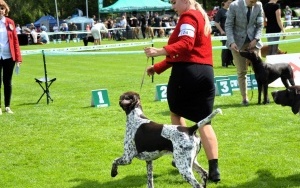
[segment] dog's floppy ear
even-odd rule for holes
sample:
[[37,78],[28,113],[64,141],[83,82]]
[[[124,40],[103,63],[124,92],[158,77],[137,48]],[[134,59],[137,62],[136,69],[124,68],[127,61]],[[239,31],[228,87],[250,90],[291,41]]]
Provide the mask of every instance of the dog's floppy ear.
[[132,92],[127,92],[123,94],[120,97],[119,104],[121,107],[126,113],[127,114],[129,114],[131,110],[132,110],[137,107],[140,106],[140,97],[138,93]]

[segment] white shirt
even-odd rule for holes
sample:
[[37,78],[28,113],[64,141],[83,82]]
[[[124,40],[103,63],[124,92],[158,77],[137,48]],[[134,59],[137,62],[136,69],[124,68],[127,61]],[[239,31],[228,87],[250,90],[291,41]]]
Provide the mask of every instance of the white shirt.
[[126,28],[127,24],[127,20],[125,18],[121,20],[120,21],[120,27],[122,28]]
[[6,19],[3,15],[3,17],[0,21],[0,57],[3,59],[8,59],[12,57],[11,54],[9,46],[8,36],[7,34],[7,30],[5,25],[6,21]]
[[59,28],[56,24],[54,27],[53,25],[53,30],[54,32],[58,32],[59,30]]
[[20,27],[16,27],[16,30],[17,34],[21,34],[21,28]]
[[44,42],[44,40],[46,40],[48,45],[50,42],[49,41],[49,37],[46,31],[42,31],[40,34],[41,41]]
[[96,29],[100,32],[103,33],[108,33],[108,30],[103,23],[96,23],[93,27],[92,29]]
[[37,40],[38,34],[35,30],[34,28],[31,32],[32,37],[33,39],[33,43],[37,43]]

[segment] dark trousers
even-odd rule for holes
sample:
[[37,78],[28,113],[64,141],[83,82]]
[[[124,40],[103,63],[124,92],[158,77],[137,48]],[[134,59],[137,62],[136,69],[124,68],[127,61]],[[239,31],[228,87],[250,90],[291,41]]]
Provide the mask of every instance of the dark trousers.
[[[221,56],[222,61],[222,65],[223,67],[227,67],[229,65],[233,65],[233,57],[231,51],[232,50],[226,49],[222,49]],[[226,44],[226,40],[223,40],[221,41],[223,46],[227,45]]]
[[[12,90],[12,79],[13,71],[15,66],[15,62],[11,59],[13,58],[5,59],[4,61],[1,57],[0,64],[0,89],[1,91],[2,80],[3,78],[4,92],[4,101],[5,107],[9,107],[10,105]],[[3,77],[2,75],[3,73]]]
[[146,32],[145,34],[146,30],[146,25],[142,25],[144,26],[141,26],[141,30],[143,38],[145,39],[146,37]]

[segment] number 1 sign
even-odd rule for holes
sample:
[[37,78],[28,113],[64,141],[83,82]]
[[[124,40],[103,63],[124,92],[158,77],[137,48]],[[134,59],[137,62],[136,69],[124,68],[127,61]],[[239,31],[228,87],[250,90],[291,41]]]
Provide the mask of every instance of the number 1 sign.
[[92,97],[91,106],[96,107],[106,107],[110,106],[109,98],[108,97],[108,93],[107,89],[99,89],[97,90],[92,90]]

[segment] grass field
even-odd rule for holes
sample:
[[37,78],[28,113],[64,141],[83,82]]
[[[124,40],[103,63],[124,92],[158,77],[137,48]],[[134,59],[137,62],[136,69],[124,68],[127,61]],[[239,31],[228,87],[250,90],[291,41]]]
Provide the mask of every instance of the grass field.
[[[13,94],[11,108],[16,113],[12,115],[4,113],[0,118],[0,187],[7,188],[104,188],[146,188],[146,175],[145,162],[134,159],[131,165],[119,167],[119,176],[114,178],[110,177],[111,164],[114,159],[122,155],[125,126],[125,114],[118,105],[118,98],[124,91],[133,90],[141,94],[143,108],[146,116],[158,122],[170,123],[169,114],[167,103],[155,101],[155,84],[167,83],[169,75],[169,70],[160,75],[155,75],[153,84],[150,77],[146,77],[141,92],[140,87],[145,66],[150,64],[143,54],[132,55],[46,56],[48,76],[58,78],[49,89],[54,102],[47,105],[45,96],[37,105],[36,103],[43,92],[34,79],[43,77],[43,69],[42,54],[23,56],[23,62],[19,75],[14,75],[13,82]],[[219,159],[222,181],[218,184],[209,183],[207,187],[230,188],[290,188],[300,187],[299,132],[299,116],[292,113],[290,108],[277,105],[272,101],[267,105],[257,105],[257,90],[249,91],[249,96],[254,95],[248,107],[240,106],[241,98],[239,92],[234,92],[232,96],[223,97],[217,96],[215,100],[215,108],[223,109],[223,116],[217,115],[213,121],[213,126],[218,137],[219,145]],[[190,187],[171,165],[171,156],[166,156],[154,161],[154,183],[157,188],[165,188],[174,187],[181,188]],[[91,107],[91,90],[103,88],[108,90],[111,106],[104,108],[97,108]],[[236,73],[235,67],[222,68],[220,60],[220,50],[213,51],[215,68],[215,75],[228,75]],[[84,43],[74,43],[69,43],[29,46],[22,46],[22,50],[76,46],[80,46]],[[280,48],[291,53],[299,53],[299,43],[281,44]],[[203,167],[207,168],[207,162],[203,149],[198,158]],[[142,50],[143,47],[132,47],[125,50]],[[102,44],[115,43],[117,42],[104,40]],[[219,46],[221,42],[215,41],[213,46]],[[163,58],[155,58],[156,62]],[[163,46],[159,42],[156,46]]]

